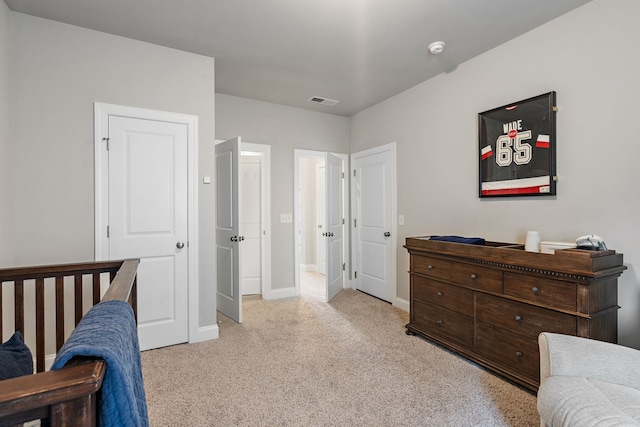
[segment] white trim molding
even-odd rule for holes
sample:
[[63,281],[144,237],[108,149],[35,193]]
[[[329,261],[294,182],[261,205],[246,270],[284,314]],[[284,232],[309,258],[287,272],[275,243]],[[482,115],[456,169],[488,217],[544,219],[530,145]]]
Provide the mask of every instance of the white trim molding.
[[403,310],[403,311],[408,312],[410,311],[410,306],[409,301],[398,297],[396,297],[394,301],[393,306]]

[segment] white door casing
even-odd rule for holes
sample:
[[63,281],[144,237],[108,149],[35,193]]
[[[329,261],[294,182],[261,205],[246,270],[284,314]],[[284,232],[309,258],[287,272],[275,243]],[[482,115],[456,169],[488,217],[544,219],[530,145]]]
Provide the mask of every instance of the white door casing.
[[217,308],[220,312],[239,323],[242,321],[241,261],[239,247],[242,243],[242,237],[240,228],[241,208],[239,188],[241,188],[240,161],[240,149],[241,139],[238,137],[215,145],[216,189],[216,224]]
[[344,281],[343,276],[343,242],[344,218],[342,204],[343,175],[342,168],[342,160],[330,153],[327,153],[325,163],[325,226],[326,254],[325,258],[326,262],[326,301],[328,302],[342,290]]
[[194,163],[193,156],[197,117],[95,103],[96,135],[96,260],[134,258],[141,258],[138,270],[138,318],[140,346],[142,350],[198,340],[197,308],[197,279],[197,241],[193,231],[198,228],[192,211],[196,202],[192,183]]
[[355,212],[353,221],[354,239],[353,257],[355,261],[354,278],[356,288],[386,301],[394,303],[396,295],[396,243],[397,227],[396,223],[395,154],[395,143],[352,154],[352,194],[353,200],[352,211]]
[[326,231],[326,221],[325,190],[326,186],[325,165],[326,162],[318,162],[315,167],[316,167],[315,175],[316,177],[316,230],[316,260],[315,264],[318,273],[325,275],[327,274],[326,263],[326,238],[324,238],[324,234]]

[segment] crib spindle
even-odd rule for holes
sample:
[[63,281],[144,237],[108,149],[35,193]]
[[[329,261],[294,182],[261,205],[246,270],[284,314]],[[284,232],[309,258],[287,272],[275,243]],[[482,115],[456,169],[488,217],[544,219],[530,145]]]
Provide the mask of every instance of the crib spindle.
[[20,331],[24,337],[24,284],[23,280],[16,280],[14,286],[15,297],[14,298],[15,322],[15,331]]
[[77,274],[73,277],[75,278],[74,285],[74,290],[75,322],[75,326],[77,326],[83,316],[83,296],[82,275]]
[[[36,288],[36,331],[44,331],[45,327],[44,312],[45,314],[44,299],[44,278],[37,278],[35,282]],[[36,333],[36,360],[37,372],[41,372],[45,370],[45,333]]]
[[65,340],[65,331],[64,308],[64,276],[60,275],[56,275],[55,280],[56,322],[56,353],[60,350]]

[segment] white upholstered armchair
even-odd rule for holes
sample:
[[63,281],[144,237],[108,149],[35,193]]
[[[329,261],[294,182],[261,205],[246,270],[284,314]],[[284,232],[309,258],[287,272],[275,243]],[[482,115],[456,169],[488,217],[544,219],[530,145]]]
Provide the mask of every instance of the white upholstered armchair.
[[541,418],[541,426],[555,427],[568,426],[640,426],[640,351],[614,344],[583,338],[545,332],[539,335],[540,361],[540,387],[538,393],[537,407]]

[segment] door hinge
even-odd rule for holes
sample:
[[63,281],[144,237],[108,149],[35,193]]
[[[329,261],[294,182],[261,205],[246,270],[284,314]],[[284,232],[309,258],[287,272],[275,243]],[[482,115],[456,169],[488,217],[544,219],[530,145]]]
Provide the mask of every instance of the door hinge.
[[357,278],[357,271],[354,271],[354,278]]
[[106,229],[107,233],[107,238],[111,237],[110,236],[110,227],[111,226],[107,225],[107,231]]
[[106,150],[109,151],[109,144],[110,138],[108,137],[103,138],[101,139],[106,142]]
[[357,226],[356,220],[357,221],[354,217],[354,228],[356,228]]
[[356,175],[356,171],[354,168],[353,173],[354,178]]
[[343,217],[342,222],[343,226],[345,224],[345,220]]
[[342,177],[344,180],[345,175],[343,171],[342,173]]
[[343,263],[342,270],[345,271],[346,267],[346,263]]

